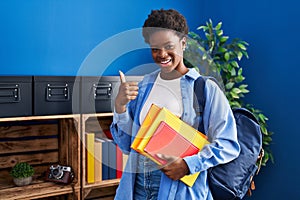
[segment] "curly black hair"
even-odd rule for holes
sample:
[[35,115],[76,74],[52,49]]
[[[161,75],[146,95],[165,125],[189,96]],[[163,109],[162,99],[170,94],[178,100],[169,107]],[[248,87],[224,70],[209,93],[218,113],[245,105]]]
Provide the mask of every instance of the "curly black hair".
[[147,43],[149,43],[149,38],[152,33],[159,30],[159,28],[168,29],[172,30],[181,38],[188,34],[188,27],[187,22],[184,16],[177,11],[173,9],[166,10],[162,9],[158,10],[152,10],[148,17],[145,21],[143,27],[142,33],[145,41]]

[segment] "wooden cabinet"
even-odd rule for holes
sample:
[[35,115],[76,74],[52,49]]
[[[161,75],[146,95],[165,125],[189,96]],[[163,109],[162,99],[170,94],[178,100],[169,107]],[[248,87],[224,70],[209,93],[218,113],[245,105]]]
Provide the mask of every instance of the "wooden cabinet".
[[[85,133],[92,132],[99,138],[104,137],[104,132],[108,131],[113,117],[113,113],[101,113],[97,114],[80,114],[39,116],[17,117],[0,118],[0,199],[10,200],[39,199],[68,199],[73,200],[98,198],[105,197],[105,199],[113,199],[116,189],[119,183],[119,179],[115,179],[103,180],[88,184],[86,180],[86,148]],[[52,165],[57,164],[71,166],[75,174],[75,178],[73,184],[69,185],[58,184],[45,181],[45,171]],[[33,166],[35,170],[33,181],[30,185],[21,187],[15,186],[9,173],[12,167],[19,162],[27,162]]]
[[[101,138],[106,137],[105,132],[109,131],[109,127],[112,122],[113,113],[101,113],[97,114],[82,114],[82,129],[81,133],[82,133],[81,137],[82,143],[82,172],[82,199],[89,199],[94,197],[107,196],[114,196],[116,188],[119,183],[119,179],[113,179],[96,181],[93,183],[87,183],[86,176],[87,169],[86,166],[86,154],[87,154],[85,133],[94,133],[96,138]],[[99,170],[98,168],[94,170]]]
[[[55,115],[51,116],[36,116],[22,117],[0,118],[0,199],[10,200],[11,199],[37,199],[62,195],[66,196],[70,199],[80,199],[81,172],[80,165],[80,157],[81,153],[80,148],[80,137],[81,124],[80,115]],[[73,184],[69,185],[58,184],[44,181],[45,171],[53,164],[57,164],[71,166],[75,174],[75,179]],[[27,162],[33,166],[35,170],[35,174],[33,178],[33,182],[28,186],[18,187],[14,185],[9,173],[10,169],[18,162]]]

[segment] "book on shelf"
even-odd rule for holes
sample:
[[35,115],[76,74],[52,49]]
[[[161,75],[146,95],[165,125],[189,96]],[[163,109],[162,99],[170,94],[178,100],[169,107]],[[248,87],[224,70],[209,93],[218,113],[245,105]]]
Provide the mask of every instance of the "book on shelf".
[[120,148],[118,147],[120,146],[116,146],[116,178],[121,178],[123,170],[123,154]]
[[128,159],[129,155],[123,153],[122,159],[123,157],[122,162],[122,174],[125,170],[125,169]]
[[116,177],[117,160],[117,156],[116,155],[117,151],[116,144],[114,144],[112,140],[108,140],[108,171],[109,171],[108,174],[108,179],[116,179],[117,175]]
[[95,170],[94,172],[95,162],[94,155],[95,149],[94,145],[95,135],[94,133],[86,133],[85,138],[86,136],[86,175],[87,183],[94,183],[95,181]]
[[94,172],[95,174],[95,182],[99,182],[102,181],[102,142],[98,140],[95,139],[94,150],[95,158],[94,156],[95,162]]
[[109,139],[113,140],[112,134],[111,134],[110,130],[103,130],[104,135]]
[[[196,154],[202,149],[204,145],[209,144],[206,136],[179,118],[167,109],[165,108],[157,109],[157,106],[154,106],[156,114],[156,116],[151,118],[151,124],[147,126],[147,128],[142,135],[135,144],[130,147],[140,153],[148,157],[158,164],[161,165],[165,164],[165,162],[157,157],[155,153],[162,153],[166,155],[171,155],[180,157],[184,158],[183,157]],[[187,175],[180,179],[189,186],[192,186],[200,173],[194,173],[196,174]],[[147,115],[151,113],[152,105],[149,111]],[[157,142],[160,142],[160,145],[157,145]],[[164,145],[163,149],[161,145]],[[151,143],[148,145],[149,141]],[[184,152],[180,152],[180,150]]]
[[108,155],[109,149],[109,145],[107,140],[102,138],[96,138],[96,141],[101,142],[102,149],[101,154],[101,158],[102,158],[101,162],[101,166],[102,180],[108,180],[109,178],[109,170],[108,166],[109,160],[108,162],[109,157],[109,153]]

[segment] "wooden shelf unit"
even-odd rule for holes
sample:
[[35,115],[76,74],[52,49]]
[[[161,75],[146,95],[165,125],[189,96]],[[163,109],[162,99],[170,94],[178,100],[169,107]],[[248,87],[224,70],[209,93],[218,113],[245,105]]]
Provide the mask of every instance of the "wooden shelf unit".
[[82,144],[82,155],[81,153],[82,159],[82,199],[90,198],[90,192],[92,195],[92,193],[94,189],[101,190],[105,188],[109,190],[113,188],[113,192],[119,183],[120,180],[118,179],[103,180],[101,181],[89,184],[86,179],[86,155],[87,151],[85,145],[86,144],[85,133],[95,133],[95,137],[101,137],[99,138],[105,137],[104,131],[109,129],[110,124],[112,123],[113,113],[99,113],[95,114],[83,114],[82,117],[82,132],[81,138]]
[[[74,196],[80,199],[80,185],[81,181],[80,164],[80,142],[79,138],[81,124],[80,115],[62,115],[40,116],[16,117],[0,118],[0,199],[36,199],[66,194],[70,200]],[[71,185],[63,185],[44,181],[45,173],[51,164],[57,164],[71,166],[75,175],[74,183]],[[33,178],[33,182],[29,185],[21,187],[15,186],[9,173],[11,169],[17,162],[27,162],[33,166],[35,170],[35,174]]]

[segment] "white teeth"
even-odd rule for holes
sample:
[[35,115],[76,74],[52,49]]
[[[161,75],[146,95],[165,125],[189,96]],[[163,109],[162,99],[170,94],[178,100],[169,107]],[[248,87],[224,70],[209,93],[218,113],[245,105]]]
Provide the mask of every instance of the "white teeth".
[[167,59],[169,60],[161,61],[161,64],[166,64],[170,62],[171,60],[172,59]]

